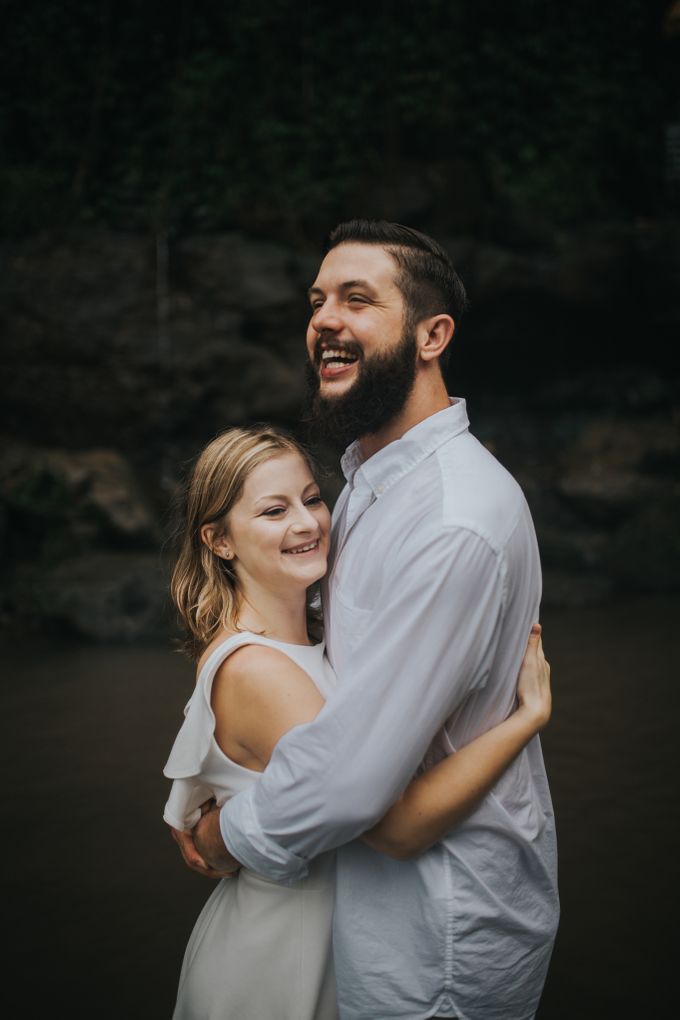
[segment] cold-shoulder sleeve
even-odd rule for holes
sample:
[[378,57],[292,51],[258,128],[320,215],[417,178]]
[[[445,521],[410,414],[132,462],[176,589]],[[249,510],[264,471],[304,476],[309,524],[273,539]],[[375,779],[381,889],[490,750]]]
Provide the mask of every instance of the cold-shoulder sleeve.
[[200,805],[212,796],[212,789],[201,780],[202,767],[208,753],[215,725],[215,719],[210,703],[210,687],[199,679],[194,694],[185,707],[185,719],[176,737],[168,759],[163,770],[164,776],[174,780],[163,813],[164,821],[175,829],[190,830],[200,819]]
[[209,753],[215,729],[215,718],[211,704],[212,683],[219,667],[232,651],[244,644],[252,642],[253,637],[244,633],[229,638],[215,649],[199,673],[194,691],[184,710],[184,721],[176,737],[167,761],[163,769],[163,774],[174,781],[163,814],[164,820],[175,829],[186,830],[193,828],[200,818],[200,805],[214,795],[213,789],[205,781],[203,774],[204,764]]
[[163,814],[164,821],[173,828],[184,831],[189,831],[196,825],[201,815],[200,806],[214,794],[211,788],[201,782],[190,779],[179,778],[174,781]]
[[168,759],[163,770],[164,775],[171,779],[182,779],[198,775],[206,758],[215,726],[215,719],[210,702],[211,683],[207,684],[199,679],[195,691],[184,710],[184,721],[176,737]]

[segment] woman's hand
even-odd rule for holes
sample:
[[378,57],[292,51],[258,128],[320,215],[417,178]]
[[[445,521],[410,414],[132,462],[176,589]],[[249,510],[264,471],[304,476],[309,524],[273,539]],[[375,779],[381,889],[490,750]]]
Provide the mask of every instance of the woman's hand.
[[544,727],[550,719],[552,707],[552,700],[550,682],[550,666],[545,658],[543,650],[540,624],[533,624],[530,636],[518,679],[517,694],[520,711],[531,719],[537,731]]

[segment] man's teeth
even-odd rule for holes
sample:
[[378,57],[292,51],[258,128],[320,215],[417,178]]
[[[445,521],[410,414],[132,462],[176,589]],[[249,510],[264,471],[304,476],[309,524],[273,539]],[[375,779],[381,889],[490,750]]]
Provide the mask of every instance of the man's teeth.
[[318,546],[318,540],[305,546],[300,547],[293,549],[283,550],[287,553],[296,554],[302,553],[316,549]]
[[337,349],[331,349],[322,351],[321,360],[326,363],[332,360],[340,361],[344,363],[352,363],[357,360],[357,356]]

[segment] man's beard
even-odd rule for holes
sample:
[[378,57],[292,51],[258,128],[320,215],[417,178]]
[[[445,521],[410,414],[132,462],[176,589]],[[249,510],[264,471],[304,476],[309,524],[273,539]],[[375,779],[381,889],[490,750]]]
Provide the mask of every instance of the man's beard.
[[383,354],[375,354],[359,362],[357,379],[348,391],[337,397],[321,396],[317,355],[314,365],[308,361],[306,369],[307,391],[304,419],[309,425],[312,438],[341,451],[358,438],[375,433],[388,424],[402,411],[413,387],[416,374],[417,350],[415,333],[406,326],[397,347]]

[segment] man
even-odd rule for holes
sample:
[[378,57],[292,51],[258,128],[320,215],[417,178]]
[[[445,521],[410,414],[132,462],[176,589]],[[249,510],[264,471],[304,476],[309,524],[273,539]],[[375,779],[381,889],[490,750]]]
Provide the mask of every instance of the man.
[[401,861],[383,856],[355,838],[383,815],[418,769],[459,748],[506,717],[513,708],[516,678],[531,624],[537,620],[541,588],[539,557],[530,513],[517,483],[469,432],[464,400],[449,400],[439,364],[465,304],[465,293],[445,251],[429,237],[397,224],[354,220],[335,229],[310,294],[312,311],[307,337],[315,416],[325,435],[350,446],[341,460],[347,483],[335,507],[331,558],[323,592],[327,650],[338,677],[338,690],[314,721],[291,731],[280,741],[260,781],[202,819],[194,834],[199,853],[185,840],[182,852],[199,868],[226,870],[240,863],[284,884],[304,876],[310,858],[339,846],[334,945],[342,1020],[451,1017],[467,1020],[527,1020],[535,1014],[545,977],[558,919],[555,837],[550,798],[538,738],[534,739],[468,819],[418,859]]

